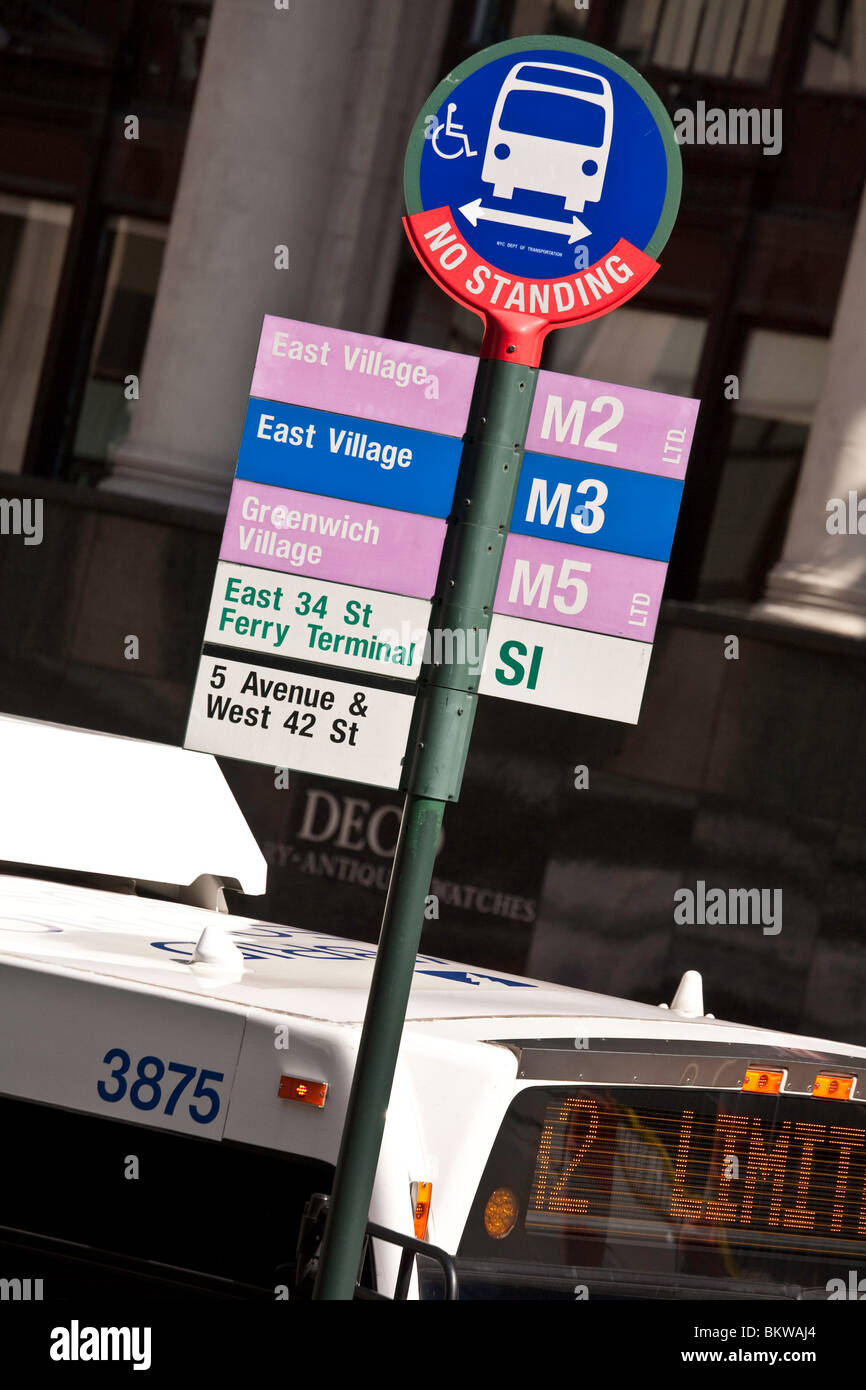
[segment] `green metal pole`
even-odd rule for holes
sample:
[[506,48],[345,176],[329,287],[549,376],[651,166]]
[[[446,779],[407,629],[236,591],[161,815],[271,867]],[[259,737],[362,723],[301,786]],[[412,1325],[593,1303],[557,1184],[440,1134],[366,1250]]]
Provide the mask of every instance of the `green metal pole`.
[[[454,523],[449,529],[440,576],[439,593],[429,621],[434,662],[417,701],[406,798],[331,1197],[314,1299],[347,1301],[353,1298],[386,1118],[445,804],[458,798],[476,711],[478,684],[496,587],[516,493],[538,370],[509,361],[480,360],[455,494]],[[449,660],[434,661],[447,644]],[[435,633],[452,633],[451,639],[436,641]]]

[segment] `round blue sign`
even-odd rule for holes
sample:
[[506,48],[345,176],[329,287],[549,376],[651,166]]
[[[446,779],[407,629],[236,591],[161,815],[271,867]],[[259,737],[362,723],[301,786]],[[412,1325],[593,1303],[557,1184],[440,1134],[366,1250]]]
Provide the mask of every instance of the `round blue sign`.
[[499,44],[461,65],[435,90],[417,120],[407,155],[405,189],[409,214],[448,208],[458,235],[481,258],[504,273],[538,280],[564,277],[601,260],[623,241],[652,256],[665,244],[677,212],[681,184],[680,155],[669,116],[648,83],[615,55],[577,40],[541,37]]

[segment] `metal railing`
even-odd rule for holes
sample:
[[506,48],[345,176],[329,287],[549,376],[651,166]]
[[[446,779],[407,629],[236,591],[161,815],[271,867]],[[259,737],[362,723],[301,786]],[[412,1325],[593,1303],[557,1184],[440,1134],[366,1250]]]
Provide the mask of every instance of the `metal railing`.
[[[458,1301],[459,1289],[454,1258],[446,1251],[429,1243],[368,1221],[365,1228],[365,1240],[354,1296],[356,1300],[385,1301],[406,1301],[409,1295],[415,1263],[419,1256],[435,1262],[442,1271],[444,1301]],[[327,1194],[315,1193],[306,1202],[299,1232],[294,1270],[294,1293],[303,1298],[311,1293],[317,1271],[329,1200]],[[400,1247],[402,1252],[393,1294],[389,1297],[374,1288],[374,1269],[370,1244],[372,1238]]]

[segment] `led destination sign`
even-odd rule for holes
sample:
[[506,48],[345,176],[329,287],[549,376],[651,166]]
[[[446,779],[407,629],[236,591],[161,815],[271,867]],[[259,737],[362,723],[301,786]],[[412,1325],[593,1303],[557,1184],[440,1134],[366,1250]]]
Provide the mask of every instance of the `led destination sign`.
[[770,1296],[795,1297],[797,1288],[825,1296],[828,1278],[866,1260],[866,1112],[855,1102],[798,1095],[623,1085],[527,1087],[512,1101],[494,1145],[460,1245],[458,1257],[492,1262],[511,1271],[543,1267],[545,1279],[570,1291],[579,1268],[593,1293],[592,1272],[598,1269],[602,1283],[615,1269],[618,1280],[656,1278],[661,1288],[686,1290],[694,1280],[761,1288]]
[[848,1123],[823,1123],[819,1104],[811,1117],[778,1119],[722,1101],[712,1115],[686,1100],[677,1111],[615,1104],[610,1093],[587,1090],[551,1100],[546,1107],[526,1219],[528,1227],[540,1230],[611,1228],[633,1233],[677,1225],[698,1239],[724,1227],[731,1243],[767,1245],[769,1237],[803,1247],[821,1239],[866,1242],[866,1134],[858,1112],[846,1117]]

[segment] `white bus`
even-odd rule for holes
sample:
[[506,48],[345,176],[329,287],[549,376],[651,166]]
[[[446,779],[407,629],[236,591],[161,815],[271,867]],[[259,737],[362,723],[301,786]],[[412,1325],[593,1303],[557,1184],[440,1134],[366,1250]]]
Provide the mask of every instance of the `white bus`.
[[[37,1287],[43,1301],[117,1296],[270,1300],[309,1298],[371,975],[374,946],[220,912],[225,886],[262,892],[265,866],[212,757],[19,720],[0,719],[0,756],[7,771],[0,822],[0,1111],[5,1139],[0,1160],[0,1276],[16,1298]],[[698,978],[688,975],[669,1008],[598,995],[421,955],[418,960],[370,1214],[372,1226],[357,1297],[393,1298],[402,1262],[399,1295],[419,1299],[823,1299],[866,1255],[866,1049],[716,1020],[704,1012]]]
[[554,63],[520,61],[510,70],[498,94],[490,124],[481,179],[494,185],[493,196],[511,200],[516,188],[564,197],[566,209],[582,212],[587,201],[597,202],[602,195],[613,130],[613,97],[607,78],[585,70]]

